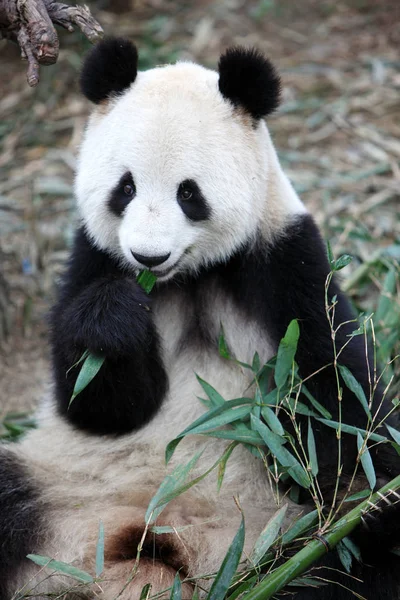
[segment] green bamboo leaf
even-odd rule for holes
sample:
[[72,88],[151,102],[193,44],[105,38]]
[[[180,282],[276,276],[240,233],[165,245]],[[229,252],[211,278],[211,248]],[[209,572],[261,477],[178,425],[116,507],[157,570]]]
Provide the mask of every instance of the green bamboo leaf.
[[318,509],[306,514],[301,518],[296,520],[294,524],[290,529],[286,531],[282,537],[282,544],[285,545],[298,538],[304,533],[308,531],[312,526],[317,524],[319,516],[318,513]]
[[400,431],[397,430],[390,426],[386,424],[385,424],[390,434],[396,443],[400,445]]
[[101,519],[99,523],[99,528],[98,539],[96,547],[96,562],[95,569],[96,577],[99,577],[102,573],[104,569],[104,526]]
[[352,556],[351,554],[342,541],[340,541],[337,546],[337,553],[338,551],[339,558],[343,566],[348,573],[350,573],[351,569],[352,561]]
[[351,502],[361,500],[370,496],[371,494],[371,490],[363,490],[361,491],[356,493],[348,497],[343,501],[347,502]]
[[197,583],[192,597],[192,600],[199,600],[199,595],[197,585]]
[[333,254],[330,242],[328,240],[327,245],[327,252],[328,260],[331,266],[333,265],[335,259]]
[[317,412],[318,411],[324,418],[328,419],[331,419],[332,417],[331,413],[317,401],[314,397],[309,391],[303,383],[301,390],[302,392],[310,402]]
[[267,406],[261,406],[261,413],[266,422],[272,431],[278,435],[283,436],[285,432],[280,422],[278,417],[274,411]]
[[[338,430],[340,424],[341,430],[345,433],[349,433],[353,435],[357,435],[360,434],[365,436],[367,434],[366,430],[345,424],[346,423],[339,424],[339,422],[334,421],[321,418],[318,417],[316,420],[323,423],[327,426],[334,429]],[[379,434],[373,433],[368,433],[369,438],[373,441],[384,442],[389,441],[385,437]]]
[[161,483],[156,493],[151,500],[148,506],[145,517],[146,523],[153,523],[168,503],[172,497],[178,496],[183,483],[185,482],[188,476],[197,463],[202,453],[198,451],[186,465],[178,465],[171,473],[167,475]]
[[249,444],[254,446],[258,446],[263,445],[263,440],[256,432],[249,430],[246,432],[231,430],[219,430],[217,431],[204,433],[205,436],[218,438],[223,439],[227,439],[243,443],[244,444]]
[[215,578],[211,588],[207,596],[207,600],[222,600],[225,596],[231,584],[232,577],[235,573],[239,563],[243,549],[245,532],[244,525],[244,519],[242,518],[240,526]]
[[[370,454],[368,449],[366,445],[365,445],[364,449],[360,455],[361,463],[369,483],[371,490],[373,490],[376,484],[376,477],[375,472]],[[357,445],[359,454],[363,446],[364,441],[360,433],[358,431],[357,438]]]
[[272,454],[279,462],[283,467],[287,467],[288,472],[294,481],[302,487],[308,488],[310,485],[310,480],[302,466],[297,460],[283,445],[286,440],[274,433],[263,423],[258,419],[251,415],[251,427],[260,435]]
[[234,592],[227,597],[227,600],[235,600],[242,597],[242,594],[249,591],[254,588],[254,586],[258,581],[259,576],[257,574],[252,577],[248,579],[247,579],[236,588]]
[[192,432],[197,427],[221,414],[225,411],[231,408],[244,405],[245,404],[252,404],[254,400],[247,398],[240,398],[228,401],[224,401],[224,404],[216,407],[205,413],[191,424],[184,430],[173,440],[169,442],[166,448],[166,463],[168,464],[177,446],[184,437]]
[[231,358],[230,352],[225,339],[224,331],[222,323],[221,322],[220,328],[220,332],[218,342],[219,353],[221,357],[230,360]]
[[300,332],[299,331],[299,326],[297,320],[292,320],[289,325],[284,336],[279,345],[276,362],[274,377],[277,387],[280,388],[285,384],[292,370]]
[[393,301],[392,296],[395,294],[396,290],[397,275],[394,268],[390,268],[387,274],[383,283],[382,293],[380,297],[375,315],[375,320],[377,323],[386,321],[386,318],[391,309],[391,306]]
[[216,416],[197,426],[190,429],[187,433],[192,434],[198,434],[213,430],[236,421],[239,421],[249,415],[252,409],[252,406],[238,406],[240,407],[228,409]]
[[78,394],[82,392],[93,379],[99,371],[104,362],[105,358],[104,356],[99,356],[89,353],[82,366],[76,381],[73,392],[69,403],[69,407]]
[[276,539],[282,526],[283,521],[287,510],[287,505],[284,505],[278,510],[268,522],[267,524],[256,541],[254,547],[250,556],[250,560],[253,565],[257,565],[261,560]]
[[346,366],[338,364],[339,371],[348,389],[353,392],[360,402],[366,413],[369,418],[371,418],[371,415],[368,404],[363,388],[350,371]]
[[257,374],[259,372],[260,368],[261,367],[259,354],[256,352],[255,352],[252,363],[252,371]]
[[311,416],[317,419],[318,415],[319,414],[315,412],[304,404],[300,402],[295,400],[294,398],[289,398],[285,400],[289,406],[292,411],[295,411],[296,414],[301,414],[307,416]]
[[308,430],[307,443],[309,460],[312,476],[316,477],[318,473],[318,463],[316,449],[315,439],[311,424],[310,418],[308,418]]
[[336,260],[335,260],[333,264],[331,265],[332,271],[338,271],[342,269],[346,266],[351,262],[352,262],[353,258],[352,256],[345,254],[341,256]]
[[38,555],[32,554],[28,554],[27,557],[29,559],[39,566],[49,568],[61,573],[69,576],[78,581],[85,583],[93,583],[94,580],[92,576],[85,572],[64,562],[51,559],[49,557]]
[[359,548],[348,536],[344,537],[342,541],[351,554],[355,557],[357,561],[361,563],[362,562],[362,558],[361,553]]
[[149,583],[142,588],[139,600],[148,600],[150,595],[151,588],[151,584]]
[[170,600],[182,600],[182,591],[181,580],[178,573],[176,573],[173,584],[170,596]]
[[144,290],[147,294],[149,294],[153,288],[157,280],[157,278],[155,274],[147,270],[142,270],[144,271],[141,271],[137,278],[137,282]]
[[202,387],[204,391],[210,400],[213,407],[216,408],[225,405],[225,400],[212,386],[197,375],[195,376]]
[[225,473],[227,462],[236,446],[238,445],[237,443],[233,442],[234,443],[230,444],[225,452],[221,461],[218,468],[217,490],[220,491]]
[[80,363],[86,359],[89,354],[89,350],[85,350],[80,358],[66,371],[66,375],[68,375],[71,370],[75,367],[79,365]]

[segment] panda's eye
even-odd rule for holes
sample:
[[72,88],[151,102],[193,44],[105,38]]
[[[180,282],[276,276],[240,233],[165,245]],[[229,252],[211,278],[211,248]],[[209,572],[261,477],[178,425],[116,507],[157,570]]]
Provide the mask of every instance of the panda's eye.
[[125,195],[130,197],[134,195],[135,191],[134,186],[130,184],[125,184],[123,190]]
[[183,188],[181,192],[181,198],[185,200],[188,200],[192,198],[193,196],[193,192],[188,188]]
[[128,170],[120,179],[117,184],[111,192],[108,202],[108,205],[112,213],[113,213],[117,216],[121,216],[126,208],[135,196],[136,194],[136,187],[131,173]]
[[179,184],[177,194],[177,200],[183,212],[190,221],[201,221],[210,218],[211,210],[198,184],[193,179],[187,179]]

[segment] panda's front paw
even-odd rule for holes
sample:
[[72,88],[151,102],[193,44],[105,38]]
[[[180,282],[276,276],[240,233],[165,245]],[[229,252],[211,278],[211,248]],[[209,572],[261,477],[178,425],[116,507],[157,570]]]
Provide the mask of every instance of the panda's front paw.
[[109,356],[129,355],[139,349],[145,349],[150,343],[153,331],[153,326],[150,309],[150,299],[133,278],[126,278],[104,277],[92,283],[75,298],[63,315],[63,326],[64,332],[75,348]]

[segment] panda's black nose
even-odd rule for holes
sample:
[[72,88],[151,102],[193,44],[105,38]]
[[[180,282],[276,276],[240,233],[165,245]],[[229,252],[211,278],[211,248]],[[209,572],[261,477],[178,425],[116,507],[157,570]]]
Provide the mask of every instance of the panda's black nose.
[[157,266],[163,263],[170,257],[170,253],[164,255],[152,256],[141,255],[141,254],[131,251],[133,256],[138,262],[147,267],[150,268]]

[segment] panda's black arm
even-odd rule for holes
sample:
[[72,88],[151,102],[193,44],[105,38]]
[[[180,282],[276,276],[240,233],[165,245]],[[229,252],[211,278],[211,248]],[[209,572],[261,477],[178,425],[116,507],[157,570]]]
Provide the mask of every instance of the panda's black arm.
[[[167,390],[167,379],[160,356],[158,336],[153,323],[149,298],[136,282],[134,275],[126,272],[108,255],[94,246],[81,228],[76,235],[68,267],[61,284],[58,299],[51,313],[51,340],[56,396],[60,413],[77,426],[96,433],[125,433],[143,425],[155,414]],[[81,364],[74,366],[86,350],[106,358],[100,370],[84,390],[69,404]]]
[[[338,420],[339,407],[336,375],[333,365],[334,355],[331,331],[325,309],[325,283],[330,270],[323,241],[311,216],[305,215],[296,218],[274,244],[267,246],[260,245],[250,252],[242,253],[232,260],[226,272],[225,281],[237,301],[252,318],[256,317],[264,326],[276,349],[292,319],[299,319],[300,337],[296,358],[301,376],[306,378],[327,365],[321,372],[307,381],[308,390],[330,411],[333,420]],[[347,367],[362,386],[368,400],[370,393],[367,362],[363,336],[354,336],[339,357],[338,362]],[[317,441],[320,472],[330,479],[336,474],[338,445],[335,431],[316,421],[312,424]],[[338,352],[349,340],[349,335],[358,327],[349,303],[334,278],[328,292],[329,302],[336,294],[335,327],[342,323],[336,334],[336,347]],[[340,385],[343,389],[341,408],[342,422],[366,429],[367,416],[360,402],[340,379]],[[393,477],[400,471],[400,459],[388,444],[374,448],[376,470]],[[352,472],[357,454],[356,436],[344,436],[342,442],[342,459],[345,471]],[[382,393],[379,387],[374,395],[372,413],[376,410],[382,400]],[[391,403],[385,399],[380,410],[381,417],[391,409]],[[390,420],[395,427],[397,419],[391,416]]]

